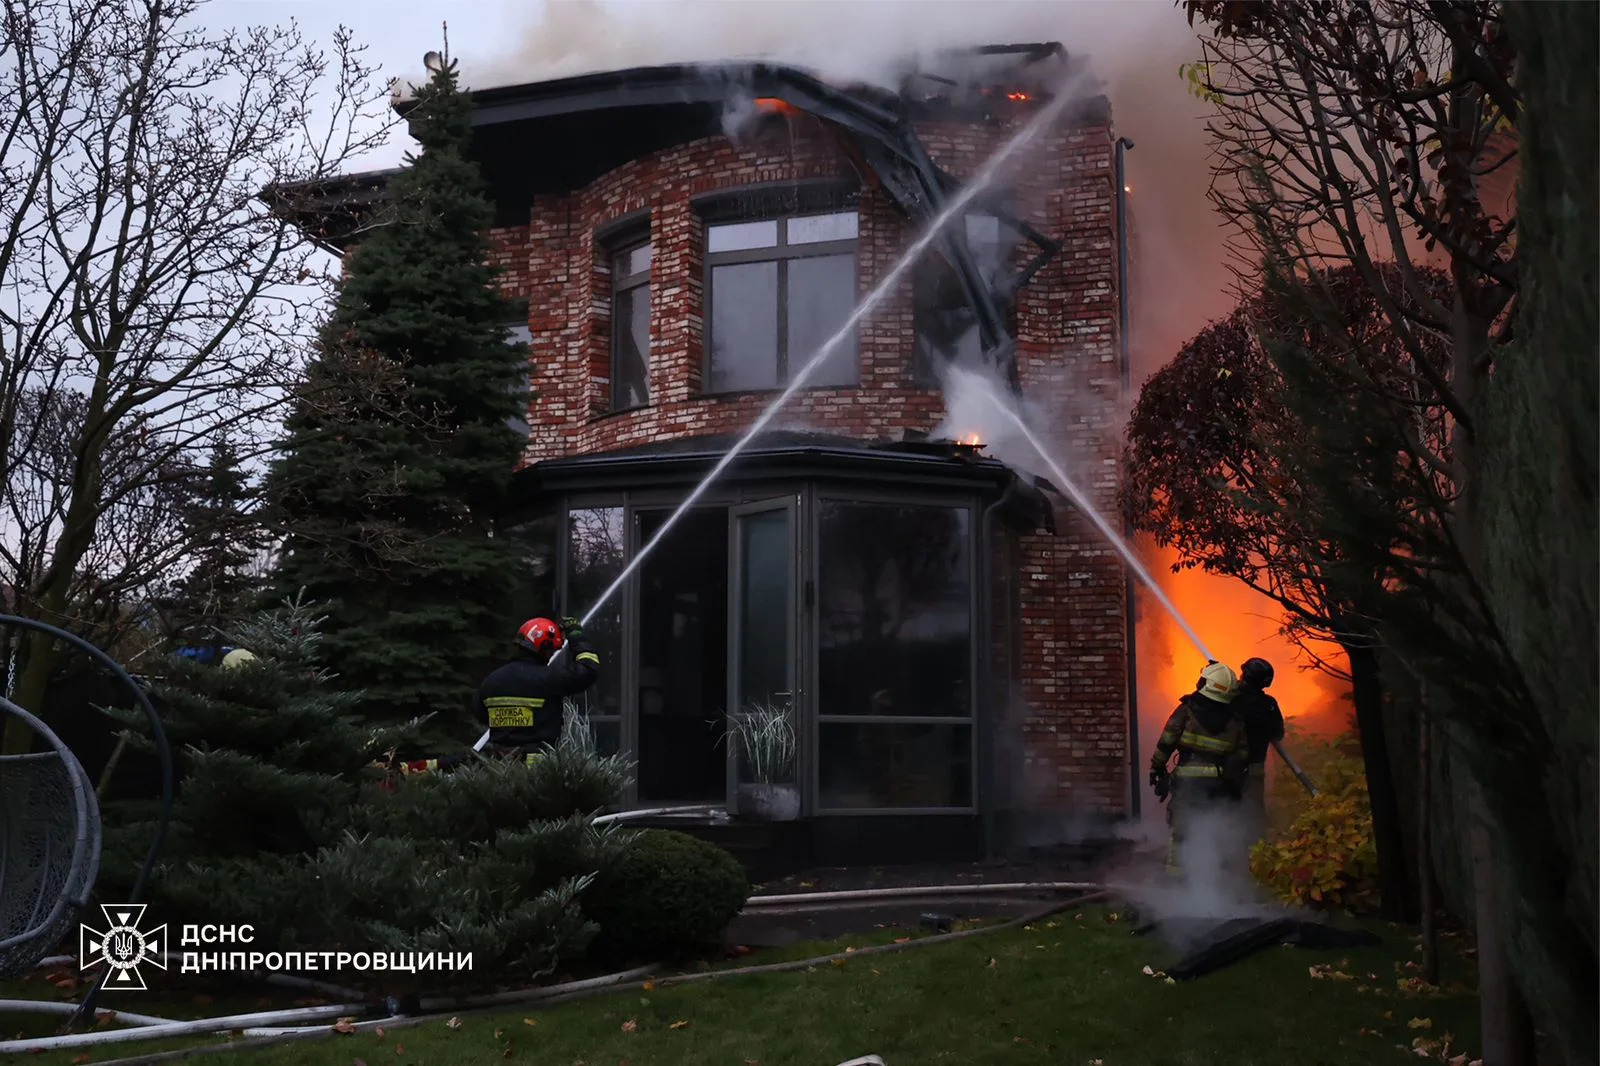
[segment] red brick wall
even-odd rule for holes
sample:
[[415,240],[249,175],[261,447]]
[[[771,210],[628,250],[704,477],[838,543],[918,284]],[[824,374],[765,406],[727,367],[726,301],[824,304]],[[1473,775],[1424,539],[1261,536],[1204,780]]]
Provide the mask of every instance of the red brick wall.
[[[828,133],[808,118],[737,147],[720,135],[638,158],[568,197],[535,199],[527,228],[497,230],[508,293],[530,301],[534,396],[526,461],[613,449],[664,438],[739,430],[771,400],[771,392],[705,397],[701,395],[703,234],[690,198],[718,189],[853,172]],[[1123,587],[1120,566],[1087,522],[1065,505],[1059,509],[1061,536],[1025,535],[1014,554],[1020,579],[1022,686],[1006,728],[1021,729],[1025,772],[1037,801],[1052,807],[1123,810],[1127,776]],[[1090,477],[1087,488],[1103,514],[1113,507],[1119,388],[1112,144],[1109,125],[1062,129],[1051,143],[1032,149],[1015,173],[1015,209],[1046,234],[1066,241],[1063,251],[1022,291],[1018,309],[1018,372],[1028,397],[1055,411],[1060,440]],[[912,383],[913,324],[910,273],[861,325],[860,387],[809,389],[793,399],[779,423],[874,439],[934,427],[944,414],[941,396]],[[595,230],[647,209],[653,249],[650,407],[610,414],[608,264]],[[883,191],[865,182],[860,196],[859,289],[865,295],[886,275],[912,236],[909,224]],[[918,127],[926,147],[938,164],[960,177],[971,176],[1008,132],[999,128],[939,122]]]

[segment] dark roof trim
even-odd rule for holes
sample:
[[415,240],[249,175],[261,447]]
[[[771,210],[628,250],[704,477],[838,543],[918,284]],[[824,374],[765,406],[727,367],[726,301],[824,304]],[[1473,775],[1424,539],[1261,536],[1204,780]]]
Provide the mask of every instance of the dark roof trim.
[[[820,445],[755,449],[738,458],[722,476],[732,482],[778,477],[799,478],[835,477],[859,481],[887,482],[902,486],[957,488],[997,495],[1014,475],[1002,463],[991,459],[960,460],[940,456],[870,449]],[[668,454],[608,453],[543,461],[518,472],[519,494],[532,494],[690,486],[704,477],[727,452],[706,450]]]

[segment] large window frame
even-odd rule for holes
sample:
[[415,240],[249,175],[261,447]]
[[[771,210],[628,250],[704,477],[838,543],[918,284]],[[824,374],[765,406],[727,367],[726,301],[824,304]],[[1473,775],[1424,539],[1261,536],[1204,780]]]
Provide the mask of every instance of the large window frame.
[[[651,376],[651,350],[654,332],[652,305],[653,244],[647,220],[618,229],[603,245],[609,268],[610,284],[608,303],[610,317],[609,358],[609,411],[619,412],[647,407],[652,403]],[[620,312],[626,303],[630,306],[642,289],[648,325],[643,350],[638,353],[643,364],[642,402],[628,402],[623,385],[623,343],[628,339],[629,323]]]
[[[982,540],[978,509],[971,496],[852,491],[819,484],[810,495],[810,505],[804,520],[806,549],[803,561],[806,589],[805,647],[803,655],[809,711],[806,744],[812,754],[809,769],[807,813],[822,817],[846,816],[973,815],[980,810],[980,770],[988,744],[979,727],[978,659],[981,641],[979,608]],[[968,697],[965,715],[832,715],[824,713],[818,702],[821,689],[821,515],[828,503],[966,510],[969,543],[968,558]],[[969,730],[968,805],[929,807],[831,807],[824,804],[821,788],[822,728],[826,724],[957,726]]]
[[[784,206],[762,209],[757,196],[757,208],[742,211],[729,205],[702,209],[705,240],[703,299],[704,344],[701,392],[706,395],[726,395],[744,392],[781,390],[790,384],[794,360],[804,360],[810,353],[789,352],[789,264],[804,259],[849,255],[853,263],[852,306],[860,297],[860,215],[854,196],[835,196],[831,202],[810,196]],[[714,385],[715,324],[714,277],[717,267],[770,263],[776,264],[777,354],[776,383],[752,387],[739,386],[720,388]],[[711,252],[712,232],[719,227],[774,222],[776,227],[775,242],[763,246]],[[792,221],[827,216],[853,216],[854,237],[823,241],[791,242],[789,230]],[[814,383],[811,387],[858,388],[861,378],[859,328],[849,341],[853,372],[850,380]]]

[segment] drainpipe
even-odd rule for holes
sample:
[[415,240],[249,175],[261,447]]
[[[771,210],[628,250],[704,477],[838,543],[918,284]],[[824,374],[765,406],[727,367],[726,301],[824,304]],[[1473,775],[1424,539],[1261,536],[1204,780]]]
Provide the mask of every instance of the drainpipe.
[[[1115,171],[1118,233],[1118,271],[1119,333],[1122,393],[1126,398],[1131,390],[1129,267],[1127,189],[1125,162],[1126,150],[1134,148],[1134,141],[1120,136],[1116,143]],[[1125,610],[1128,711],[1128,743],[1130,763],[1130,813],[1135,822],[1141,817],[1142,793],[1140,776],[1137,677],[1136,583],[1132,572],[1125,573]],[[1133,540],[1132,523],[1124,518],[1124,535],[1131,547]]]
[[989,710],[986,723],[989,739],[980,762],[980,803],[985,859],[992,859],[996,855],[994,784],[997,777],[994,759],[998,747],[995,742],[998,722],[994,704],[994,673],[992,635],[994,620],[993,602],[994,596],[993,535],[995,514],[1014,498],[1019,483],[1016,475],[1012,475],[1003,494],[983,511],[981,523],[981,537],[979,597],[980,638],[989,642],[989,647],[980,649],[978,655],[980,691],[984,694],[984,704]]

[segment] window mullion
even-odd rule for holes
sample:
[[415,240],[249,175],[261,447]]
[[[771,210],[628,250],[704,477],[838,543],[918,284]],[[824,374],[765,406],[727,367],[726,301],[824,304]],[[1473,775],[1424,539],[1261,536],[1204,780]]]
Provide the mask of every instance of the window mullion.
[[777,261],[777,312],[778,316],[777,333],[778,379],[777,383],[780,387],[788,385],[788,300],[787,283],[788,279],[787,260],[780,257]]

